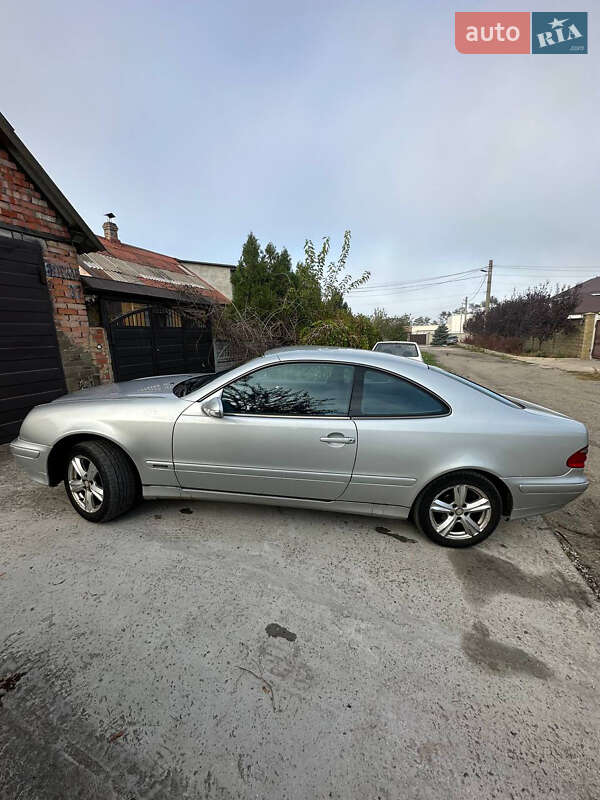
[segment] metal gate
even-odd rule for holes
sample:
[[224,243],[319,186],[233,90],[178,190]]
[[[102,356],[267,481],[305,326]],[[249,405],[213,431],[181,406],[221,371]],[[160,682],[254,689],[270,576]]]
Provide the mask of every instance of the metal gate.
[[214,358],[210,325],[200,326],[174,309],[162,306],[152,305],[120,315],[108,324],[113,369],[116,382],[140,377],[191,372],[210,372],[214,370]]
[[22,420],[33,406],[50,401],[67,392],[56,335],[51,302],[46,283],[44,266],[39,245],[33,242],[26,242],[0,237],[0,442],[6,442],[16,437]]
[[592,351],[592,358],[600,359],[600,320],[597,320],[595,327],[595,336]]

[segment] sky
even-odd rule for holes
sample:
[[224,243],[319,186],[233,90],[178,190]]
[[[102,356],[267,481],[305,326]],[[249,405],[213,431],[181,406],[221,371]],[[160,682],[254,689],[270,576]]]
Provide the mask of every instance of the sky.
[[[434,316],[469,299],[482,301],[485,289],[482,272],[417,291],[384,286],[484,267],[494,258],[493,294],[499,297],[544,280],[564,284],[600,274],[600,126],[598,32],[590,12],[588,55],[460,55],[453,46],[454,6],[440,2],[306,0],[294,3],[267,0],[207,2],[112,0],[96,3],[67,0],[22,0],[4,5],[0,30],[0,110],[93,230],[100,234],[105,212],[115,212],[122,241],[185,259],[236,263],[248,232],[289,250],[295,260],[302,258],[304,241],[331,235],[333,253],[338,252],[344,229],[353,231],[349,266],[353,275],[369,268],[373,290],[351,296],[352,310],[366,312],[381,306],[389,313]],[[567,16],[563,5],[515,8],[514,2],[472,2],[461,11],[548,10]]]

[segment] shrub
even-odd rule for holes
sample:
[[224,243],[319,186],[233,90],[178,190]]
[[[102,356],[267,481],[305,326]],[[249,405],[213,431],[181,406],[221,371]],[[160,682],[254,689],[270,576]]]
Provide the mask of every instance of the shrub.
[[308,345],[360,348],[364,340],[360,333],[352,329],[352,327],[344,321],[339,319],[327,319],[320,320],[303,329],[300,336],[300,343]]
[[471,345],[479,348],[483,348],[516,355],[522,354],[524,341],[517,337],[511,337],[494,334],[476,333],[471,333],[464,341],[465,344]]

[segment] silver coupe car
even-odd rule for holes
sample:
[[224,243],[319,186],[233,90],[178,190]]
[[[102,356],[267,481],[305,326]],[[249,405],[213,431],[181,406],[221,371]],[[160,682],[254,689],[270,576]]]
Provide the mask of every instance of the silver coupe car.
[[18,439],[11,444],[13,455],[34,481],[53,487],[63,481],[74,509],[93,523],[110,520],[131,508],[139,498],[179,498],[265,504],[412,519],[425,534],[439,544],[461,548],[481,541],[492,533],[501,518],[517,519],[558,509],[582,493],[588,484],[583,472],[588,442],[586,426],[557,412],[496,393],[446,371],[384,353],[338,348],[283,348],[221,374],[154,377],[80,391],[33,409],[23,422]]

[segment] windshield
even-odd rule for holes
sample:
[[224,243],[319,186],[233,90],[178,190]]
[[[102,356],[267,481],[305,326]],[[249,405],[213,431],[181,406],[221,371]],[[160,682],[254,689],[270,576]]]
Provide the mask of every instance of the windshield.
[[200,388],[206,384],[230,371],[230,369],[212,373],[198,375],[184,380],[173,387],[173,393],[178,397],[183,397]]
[[388,342],[381,343],[378,343],[375,347],[375,351],[406,357],[418,357],[418,352],[417,347],[414,343]]

